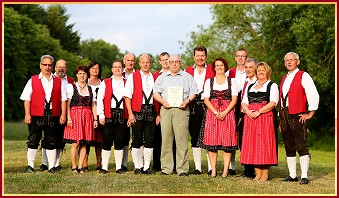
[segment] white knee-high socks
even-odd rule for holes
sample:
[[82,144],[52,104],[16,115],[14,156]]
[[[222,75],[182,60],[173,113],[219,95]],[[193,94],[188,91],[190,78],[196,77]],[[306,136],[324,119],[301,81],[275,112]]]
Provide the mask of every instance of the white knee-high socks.
[[56,156],[56,149],[51,149],[53,150],[46,149],[46,153],[48,160],[48,168],[49,170],[53,168],[54,166],[55,168]]
[[34,163],[38,150],[39,149],[32,149],[28,148],[27,153],[27,157],[28,165],[32,167],[33,169],[34,167]]
[[134,165],[134,169],[138,169],[142,168],[139,166],[141,165],[140,162],[140,148],[132,148],[132,157]]
[[193,157],[195,165],[195,169],[201,171],[201,157],[202,153],[201,148],[197,147],[192,147],[193,155]]
[[46,149],[42,148],[42,164],[43,164],[47,166],[48,165],[48,161],[46,151]]
[[146,171],[150,166],[150,163],[152,159],[153,153],[153,148],[146,148],[142,149],[144,150],[144,169],[142,170]]
[[293,178],[297,177],[296,176],[296,157],[287,157],[287,163],[289,171],[289,176]]
[[129,146],[124,146],[123,149],[123,154],[122,165],[126,167],[128,167],[128,158]]
[[110,159],[111,154],[111,150],[106,150],[102,149],[101,157],[102,159],[102,169],[108,171],[109,157]]
[[117,170],[121,169],[123,156],[123,150],[114,150],[114,155],[115,159],[116,169]]
[[303,155],[305,156],[300,156],[300,160],[301,174],[301,178],[307,178],[308,175],[307,174],[309,166],[309,159],[310,161],[309,155]]

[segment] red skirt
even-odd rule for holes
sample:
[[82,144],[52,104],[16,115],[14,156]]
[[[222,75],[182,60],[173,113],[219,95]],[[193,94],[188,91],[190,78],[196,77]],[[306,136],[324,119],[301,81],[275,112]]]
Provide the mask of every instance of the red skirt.
[[[245,113],[244,120],[244,126],[241,151],[240,160],[240,164],[263,165],[277,165],[278,160],[277,157],[277,142],[275,133],[274,122],[274,116],[272,111],[265,113],[263,113],[258,117],[252,120]],[[257,110],[266,104],[264,103],[251,103],[249,106],[249,110]]]
[[[233,110],[228,113],[223,120],[217,119],[213,112],[208,109],[206,113],[206,118],[204,126],[204,130],[203,139],[202,143],[204,148],[212,150],[235,150],[237,146],[238,141],[237,140],[237,136],[235,120],[235,115]],[[215,107],[216,111],[220,112],[225,110],[229,106],[230,102],[229,100],[220,100],[221,104],[219,107],[217,99],[212,99],[211,104]]]
[[72,120],[72,129],[70,126],[66,126],[64,132],[64,141],[69,143],[74,142],[79,143],[84,143],[89,144],[94,142],[95,140],[94,123],[93,114],[90,108],[91,107],[77,106],[73,106],[70,111],[70,115]]

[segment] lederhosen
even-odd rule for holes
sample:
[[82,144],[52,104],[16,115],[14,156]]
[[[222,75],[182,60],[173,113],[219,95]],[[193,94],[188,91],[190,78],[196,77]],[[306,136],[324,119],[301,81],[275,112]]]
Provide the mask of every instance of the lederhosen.
[[137,112],[133,111],[134,116],[135,114],[136,122],[132,128],[132,147],[135,148],[140,148],[143,144],[145,148],[153,148],[154,142],[154,134],[155,128],[156,114],[154,104],[149,104],[153,96],[153,91],[151,91],[151,93],[149,97],[147,97],[143,90],[142,92],[143,93],[143,97],[145,100],[145,104],[142,104],[140,111],[141,112]]
[[307,140],[307,127],[306,123],[303,124],[299,122],[300,117],[299,114],[303,114],[306,112],[302,112],[295,114],[289,114],[288,111],[288,107],[286,106],[287,96],[288,98],[288,94],[287,92],[285,99],[282,95],[282,103],[280,106],[279,114],[280,128],[282,133],[283,141],[285,146],[286,156],[289,157],[295,157],[297,151],[299,154],[299,156],[309,155],[308,145]]
[[[31,122],[32,123],[28,124],[28,128],[29,134],[27,144],[28,148],[34,149],[38,149],[40,140],[42,148],[50,150],[56,149],[58,145],[57,143],[57,139],[56,132],[60,126],[60,115],[58,116],[53,116],[52,113],[52,109],[50,109],[53,95],[53,89],[52,91],[50,101],[48,101],[44,99],[45,104],[44,111],[44,115],[42,116],[31,116]],[[42,137],[42,131],[44,131],[44,138],[45,139],[41,140]],[[33,85],[34,84],[33,80],[33,76],[32,79],[32,88],[34,88]],[[54,81],[53,84],[54,86]],[[61,105],[60,108],[61,110]]]
[[119,108],[123,102],[124,98],[118,101],[118,100],[113,93],[112,94],[111,98],[115,100],[116,104],[116,108],[111,108],[111,116],[110,118],[106,117],[105,120],[105,125],[103,126],[102,135],[103,142],[102,147],[105,150],[111,150],[112,145],[113,147],[113,141],[114,143],[114,149],[117,150],[122,150],[124,146],[124,139],[127,126],[127,120],[123,118],[123,109]]

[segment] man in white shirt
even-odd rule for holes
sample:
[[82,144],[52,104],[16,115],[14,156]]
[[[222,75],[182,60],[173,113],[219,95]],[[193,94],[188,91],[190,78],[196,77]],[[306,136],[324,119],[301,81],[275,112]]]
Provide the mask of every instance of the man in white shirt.
[[285,55],[284,59],[285,65],[288,70],[288,74],[283,77],[280,86],[280,109],[279,113],[280,119],[280,127],[285,147],[289,172],[289,176],[281,181],[286,182],[297,182],[298,178],[296,174],[296,153],[297,151],[300,157],[301,177],[300,184],[308,184],[309,182],[307,174],[309,166],[310,155],[309,153],[307,141],[307,130],[306,121],[312,117],[318,108],[319,102],[319,95],[312,79],[308,73],[298,69],[300,63],[299,54],[292,52],[290,52]]
[[34,172],[34,163],[42,135],[42,131],[44,131],[44,138],[41,143],[43,148],[46,149],[46,153],[48,161],[48,171],[55,174],[56,168],[55,169],[57,142],[57,131],[59,128],[60,124],[65,124],[66,120],[66,91],[62,86],[61,79],[51,74],[53,66],[54,58],[49,55],[42,55],[40,62],[40,67],[41,71],[39,75],[32,76],[32,77],[27,83],[21,95],[20,99],[24,101],[25,115],[25,119],[24,121],[28,126],[29,133],[27,145],[28,146],[27,155],[28,166],[25,171],[26,173],[30,173]]

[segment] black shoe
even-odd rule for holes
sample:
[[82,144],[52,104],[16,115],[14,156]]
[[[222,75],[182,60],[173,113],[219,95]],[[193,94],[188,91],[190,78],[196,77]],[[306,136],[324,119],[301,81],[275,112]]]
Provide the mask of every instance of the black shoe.
[[109,173],[107,170],[103,169],[102,170],[101,168],[100,173],[105,174]]
[[56,172],[56,168],[54,167],[49,170],[47,171],[50,173],[54,174]]
[[154,172],[155,171],[151,171],[149,167],[146,171],[143,171],[143,174],[153,174]]
[[61,171],[62,169],[62,167],[60,165],[54,168],[56,168],[56,171]]
[[138,168],[134,170],[134,174],[139,175],[137,174],[142,174],[142,173],[141,169],[138,169]]
[[24,172],[27,173],[34,173],[35,172],[34,168],[33,168],[30,166],[28,166],[25,170]]
[[200,171],[196,169],[197,170],[195,170],[191,173],[194,175],[198,175],[202,174],[202,171]]
[[206,173],[210,176],[211,176],[212,172],[212,170],[210,170]]
[[284,179],[279,181],[286,182],[297,182],[298,180],[298,178],[297,177],[293,178],[289,176]]
[[79,172],[78,168],[72,168],[72,173],[79,173]]
[[301,178],[300,183],[302,185],[308,184],[309,182],[310,181],[306,178]]
[[161,175],[170,175],[164,172],[161,172]]
[[48,166],[44,164],[43,163],[40,167],[40,171],[47,171],[48,170]]
[[236,175],[236,170],[230,169],[228,171],[229,176],[230,175]]
[[98,172],[102,172],[102,168],[100,167],[96,167],[96,171]]
[[187,176],[189,175],[185,172],[184,172],[179,175],[180,176]]
[[127,167],[122,165],[121,168],[124,172],[127,172],[128,171]]
[[121,168],[115,171],[117,172],[115,173],[122,174],[126,172]]

